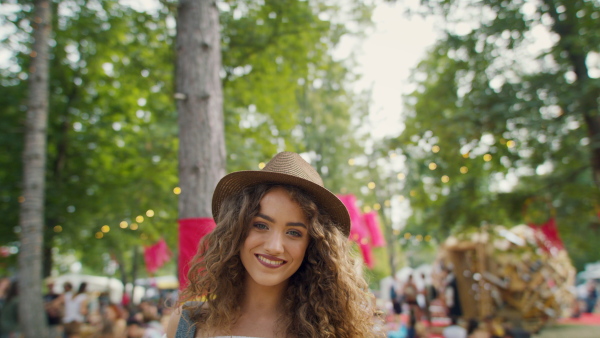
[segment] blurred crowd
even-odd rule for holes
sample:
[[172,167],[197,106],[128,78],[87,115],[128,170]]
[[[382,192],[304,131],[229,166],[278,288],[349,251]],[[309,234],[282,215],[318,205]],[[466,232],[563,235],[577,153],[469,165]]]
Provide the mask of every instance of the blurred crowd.
[[[490,315],[483,318],[466,318],[459,299],[459,289],[456,284],[456,279],[451,270],[443,271],[442,283],[432,283],[431,278],[421,273],[412,273],[404,278],[395,277],[389,285],[389,289],[383,288],[378,296],[380,309],[386,316],[386,329],[389,338],[413,338],[417,337],[446,338],[524,338],[531,337],[531,333],[524,329],[522,325],[517,321],[496,315]],[[577,311],[573,311],[573,316],[578,316],[582,313],[593,313],[598,311],[598,284],[593,280],[589,280],[579,291],[575,307]],[[389,295],[383,294],[389,290]]]
[[[161,338],[165,334],[170,315],[175,305],[176,291],[151,299],[144,299],[138,304],[134,304],[126,297],[118,304],[111,302],[108,293],[88,292],[86,281],[74,286],[70,282],[66,282],[62,285],[64,292],[55,294],[53,279],[48,279],[46,285],[47,292],[43,296],[45,313],[52,337],[69,338]],[[0,280],[0,338],[15,338],[22,337],[18,319],[18,281],[4,278]]]
[[[473,318],[465,318],[461,309],[456,281],[451,271],[447,271],[442,285],[435,285],[423,274],[410,274],[405,279],[394,278],[389,287],[376,293],[380,310],[385,316],[385,323],[389,338],[436,337],[445,338],[521,338],[530,337],[529,333],[500,317],[489,316],[481,320]],[[66,281],[62,286],[63,292],[56,293],[53,279],[47,279],[43,298],[45,312],[52,337],[71,338],[85,337],[104,338],[161,338],[165,333],[171,313],[176,305],[177,291],[157,293],[151,298],[143,299],[136,305],[125,296],[119,304],[111,302],[108,293],[88,292],[86,281],[75,285]],[[18,316],[19,291],[17,279],[0,278],[0,338],[14,338],[21,337]],[[576,314],[596,312],[598,304],[598,285],[592,280],[579,289]]]

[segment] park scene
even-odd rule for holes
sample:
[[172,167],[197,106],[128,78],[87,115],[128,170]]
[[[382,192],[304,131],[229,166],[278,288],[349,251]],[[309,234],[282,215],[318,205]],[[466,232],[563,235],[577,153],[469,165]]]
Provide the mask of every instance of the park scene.
[[198,337],[372,337],[411,338],[600,337],[600,2],[591,0],[9,0],[0,3],[0,294],[0,338],[37,337],[167,338]]

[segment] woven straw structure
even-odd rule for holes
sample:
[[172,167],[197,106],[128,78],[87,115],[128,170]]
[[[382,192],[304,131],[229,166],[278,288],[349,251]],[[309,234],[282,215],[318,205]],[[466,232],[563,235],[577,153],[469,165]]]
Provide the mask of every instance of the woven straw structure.
[[297,154],[292,152],[281,152],[274,156],[272,160],[260,171],[240,171],[231,173],[223,177],[216,186],[212,201],[213,218],[218,219],[221,204],[228,197],[239,193],[247,187],[258,184],[282,184],[295,186],[301,189],[313,198],[314,202],[324,211],[328,214],[336,225],[347,238],[350,232],[350,218],[347,210],[343,203],[331,192],[323,186],[323,181],[315,169]]

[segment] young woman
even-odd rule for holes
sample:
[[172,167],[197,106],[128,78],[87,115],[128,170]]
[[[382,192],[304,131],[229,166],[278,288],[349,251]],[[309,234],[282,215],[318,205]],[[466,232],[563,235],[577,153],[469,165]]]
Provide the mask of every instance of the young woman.
[[[227,175],[218,183],[213,198],[213,212],[217,225],[214,231],[201,242],[198,253],[192,261],[189,275],[189,285],[183,292],[181,300],[182,305],[171,317],[167,334],[168,338],[201,337],[368,337],[383,335],[374,329],[374,309],[366,283],[359,273],[348,239],[350,222],[347,210],[337,197],[325,188],[318,173],[297,154],[289,152],[278,153],[261,171],[240,171]],[[203,302],[188,302],[201,298]]]
[[87,291],[87,282],[82,282],[79,287],[77,293],[73,294],[72,291],[72,286],[68,281],[64,285],[65,292],[62,298],[65,310],[63,319],[65,331],[65,335],[69,338],[76,338],[80,337],[82,323],[84,323],[87,315],[87,311],[88,297],[86,293]]

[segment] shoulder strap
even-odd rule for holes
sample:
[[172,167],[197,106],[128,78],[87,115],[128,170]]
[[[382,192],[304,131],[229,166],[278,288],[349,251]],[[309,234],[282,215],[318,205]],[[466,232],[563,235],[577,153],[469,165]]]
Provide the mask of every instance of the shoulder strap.
[[176,332],[175,337],[176,338],[191,338],[195,337],[195,333],[196,329],[195,325],[192,324],[190,319],[189,316],[189,311],[187,310],[183,310],[182,315],[179,321]]
[[[196,333],[196,327],[190,318],[190,310],[182,310],[182,315],[179,321],[176,332],[175,338],[194,338]],[[187,302],[186,305],[192,304],[196,306],[201,306],[203,302]]]

